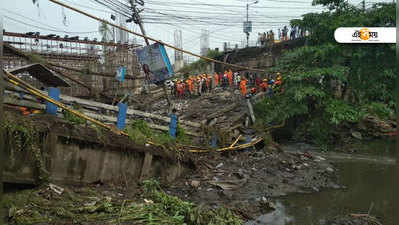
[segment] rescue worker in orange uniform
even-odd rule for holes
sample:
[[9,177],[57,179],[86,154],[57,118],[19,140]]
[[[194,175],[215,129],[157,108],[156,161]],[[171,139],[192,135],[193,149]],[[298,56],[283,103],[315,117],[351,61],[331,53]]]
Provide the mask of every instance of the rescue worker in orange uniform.
[[230,86],[232,86],[233,80],[233,74],[231,69],[230,69],[227,74],[229,85]]
[[247,92],[247,84],[248,80],[243,76],[240,82],[240,87],[242,96],[245,97]]
[[219,82],[219,76],[215,71],[214,76],[214,81],[215,87],[217,87]]
[[205,73],[203,77],[205,80],[206,86],[206,90],[205,91],[209,92],[210,88],[210,80],[209,80],[207,75]]
[[178,97],[181,98],[183,97],[184,89],[182,82],[179,80],[177,82],[177,89]]
[[193,96],[193,91],[194,89],[192,77],[189,77],[189,79],[187,79],[186,83],[187,83],[189,90],[190,97],[192,94]]

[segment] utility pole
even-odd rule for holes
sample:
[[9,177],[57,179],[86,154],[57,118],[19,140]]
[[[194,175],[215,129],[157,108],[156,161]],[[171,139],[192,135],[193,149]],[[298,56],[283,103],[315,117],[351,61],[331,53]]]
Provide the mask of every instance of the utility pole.
[[364,13],[365,11],[365,0],[362,1],[362,7]]
[[[249,5],[247,2],[246,9],[246,13],[247,11],[246,17],[246,21],[248,25],[249,21]],[[247,47],[249,47],[249,31],[246,32],[247,43]]]
[[[143,25],[142,22],[141,18],[139,14],[139,13],[144,10],[140,10],[140,11],[136,8],[136,4],[135,0],[130,0],[130,3],[132,7],[133,13],[132,18],[128,19],[127,22],[132,22],[132,21],[136,24],[138,24],[143,35],[146,36],[146,33]],[[144,38],[147,46],[150,45],[148,40],[145,36]],[[142,1],[137,1],[137,3],[143,6],[144,4],[144,2]]]
[[5,155],[4,124],[4,119],[3,98],[4,90],[3,67],[3,18],[1,12],[0,15],[0,223],[2,224],[6,222],[4,221],[3,221],[5,217],[5,213],[3,205],[3,175],[4,165],[6,161],[5,159]]
[[[139,10],[136,7],[135,1],[142,6],[144,6],[144,1],[142,0],[130,0],[131,5],[133,10],[133,13],[132,18],[127,20],[127,22],[131,22],[132,21],[137,24],[138,24],[143,35],[146,36],[146,33],[140,16],[139,13],[143,11],[143,9]],[[168,94],[165,84],[162,84],[162,87],[168,103],[169,107],[171,107],[171,101]],[[147,46],[151,45],[150,44],[149,41],[145,36],[144,38]],[[148,74],[146,74],[146,77],[148,77]]]
[[246,6],[246,26],[248,27],[244,27],[244,32],[246,33],[247,41],[247,47],[249,47],[249,34],[252,30],[252,25],[253,24],[249,25],[250,21],[249,23],[249,5],[256,4],[258,3],[258,0],[252,3],[247,3]]

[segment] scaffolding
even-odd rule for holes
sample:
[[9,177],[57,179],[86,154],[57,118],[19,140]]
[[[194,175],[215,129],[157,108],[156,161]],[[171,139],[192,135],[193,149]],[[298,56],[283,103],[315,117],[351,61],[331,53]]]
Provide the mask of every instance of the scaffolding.
[[[140,45],[123,42],[125,43],[110,41],[97,41],[96,39],[90,40],[86,37],[82,39],[78,36],[70,37],[66,35],[62,37],[55,34],[42,35],[37,32],[22,33],[4,32],[3,39],[5,43],[19,50],[28,55],[35,55],[48,62],[57,64],[84,71],[92,71],[98,73],[114,74],[116,70],[119,66],[125,66],[128,74],[139,79],[126,80],[122,83],[110,77],[103,77],[86,73],[79,73],[60,68],[62,72],[82,81],[93,89],[107,95],[113,96],[122,95],[130,91],[141,86],[139,77],[141,77],[140,67],[136,56],[133,49],[140,47]],[[15,54],[4,54],[3,61],[6,69],[12,69],[18,67],[24,66],[30,63],[24,58]],[[61,92],[73,96],[87,96],[91,93],[86,89],[71,83],[71,88],[61,88]],[[43,86],[40,82],[36,81],[32,83],[35,87],[39,88]],[[25,78],[31,80],[32,78],[27,77]]]

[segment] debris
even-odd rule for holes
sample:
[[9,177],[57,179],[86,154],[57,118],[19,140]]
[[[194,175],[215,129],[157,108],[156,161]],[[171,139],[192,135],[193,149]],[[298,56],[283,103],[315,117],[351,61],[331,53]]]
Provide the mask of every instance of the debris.
[[238,188],[245,184],[247,182],[247,178],[244,178],[239,180],[234,180],[216,181],[208,181],[208,183],[212,185],[217,186],[224,190],[230,190]]
[[215,168],[217,169],[223,166],[223,163],[219,163]]
[[360,132],[356,131],[355,131],[351,133],[353,137],[358,139],[361,140],[362,140],[362,134]]
[[326,159],[320,156],[315,156],[314,162],[315,161],[316,162],[325,161]]
[[56,185],[50,183],[49,186],[49,188],[59,195],[60,195],[64,192],[64,188],[62,188]]
[[329,167],[325,169],[327,170],[326,171],[330,173],[333,173],[334,171],[334,169],[330,167]]
[[260,201],[260,204],[264,207],[268,209],[274,210],[276,209],[276,205],[268,199],[267,198],[263,196]]
[[192,181],[191,182],[191,186],[195,188],[198,188],[200,185],[200,181],[194,180]]
[[147,204],[152,204],[155,203],[151,200],[144,199],[144,202]]

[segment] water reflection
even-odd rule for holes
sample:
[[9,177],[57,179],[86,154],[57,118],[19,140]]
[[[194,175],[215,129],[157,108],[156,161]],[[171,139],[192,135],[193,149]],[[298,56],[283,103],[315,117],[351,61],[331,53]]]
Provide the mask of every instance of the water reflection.
[[287,215],[286,209],[282,203],[277,201],[276,205],[276,209],[274,211],[267,214],[261,216],[255,221],[251,221],[246,223],[245,225],[285,225],[290,223],[294,220],[293,219],[292,217]]

